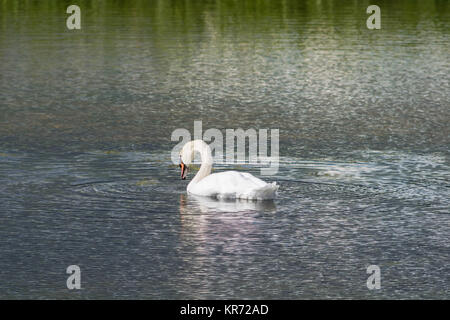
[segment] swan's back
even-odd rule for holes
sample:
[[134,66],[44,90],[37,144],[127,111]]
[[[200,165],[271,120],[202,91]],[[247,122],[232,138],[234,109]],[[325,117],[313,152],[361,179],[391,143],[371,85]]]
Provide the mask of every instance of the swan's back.
[[267,183],[249,173],[233,171],[228,171],[224,172],[212,174],[207,176],[190,188],[188,188],[188,192],[196,195],[205,196],[211,196],[221,198],[234,198],[254,200],[259,200],[274,199],[279,186],[275,182],[271,183]]

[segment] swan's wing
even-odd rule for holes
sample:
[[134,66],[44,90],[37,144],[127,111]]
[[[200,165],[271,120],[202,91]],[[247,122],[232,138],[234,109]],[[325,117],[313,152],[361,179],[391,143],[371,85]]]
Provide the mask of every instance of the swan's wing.
[[253,184],[254,186],[258,188],[263,187],[267,185],[267,183],[260,179],[256,177],[249,173],[243,172],[235,172],[241,176],[238,178],[244,181],[249,184]]
[[267,186],[267,183],[249,173],[233,171],[228,171],[224,172],[209,175],[198,182],[193,188],[191,192],[198,195],[228,197],[235,197],[240,194],[247,194],[252,191]]

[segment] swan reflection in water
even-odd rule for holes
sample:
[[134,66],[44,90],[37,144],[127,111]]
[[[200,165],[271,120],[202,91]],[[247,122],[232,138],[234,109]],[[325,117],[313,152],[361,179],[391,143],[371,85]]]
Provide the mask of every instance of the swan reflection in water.
[[[178,250],[180,257],[183,261],[183,267],[176,278],[179,288],[184,288],[189,296],[196,299],[211,298],[211,292],[220,292],[226,296],[235,296],[239,294],[243,284],[242,278],[247,276],[243,270],[251,270],[257,264],[262,262],[257,258],[267,256],[267,240],[272,237],[267,232],[267,224],[272,225],[276,215],[276,207],[273,201],[250,201],[234,200],[225,201],[212,198],[181,194],[180,200],[180,218],[181,224]],[[274,266],[276,262],[271,260],[264,263]]]
[[210,197],[203,197],[201,196],[181,194],[180,201],[180,213],[183,214],[216,213],[222,212],[235,213],[242,212],[240,213],[263,212],[276,212],[276,207],[274,202],[270,200],[266,201],[253,201],[237,199],[218,199]]
[[217,200],[213,198],[181,194],[180,201],[181,236],[182,246],[188,246],[197,253],[207,254],[213,251],[217,253],[221,251],[225,253],[235,254],[259,251],[263,238],[267,237],[260,227],[262,224],[269,223],[275,218],[276,207],[274,202],[270,201],[222,200]]

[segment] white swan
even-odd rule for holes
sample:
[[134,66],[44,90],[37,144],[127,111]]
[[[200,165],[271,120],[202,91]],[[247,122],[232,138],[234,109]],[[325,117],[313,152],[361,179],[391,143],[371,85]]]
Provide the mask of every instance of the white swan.
[[210,148],[203,140],[195,140],[189,142],[184,145],[180,153],[181,178],[184,180],[187,174],[188,166],[193,161],[195,152],[199,152],[201,156],[201,166],[198,172],[187,187],[187,192],[194,195],[216,197],[222,199],[232,198],[252,200],[259,200],[274,199],[279,186],[275,182],[271,183],[267,183],[249,173],[243,173],[235,171],[228,171],[219,173],[211,174],[213,161]]

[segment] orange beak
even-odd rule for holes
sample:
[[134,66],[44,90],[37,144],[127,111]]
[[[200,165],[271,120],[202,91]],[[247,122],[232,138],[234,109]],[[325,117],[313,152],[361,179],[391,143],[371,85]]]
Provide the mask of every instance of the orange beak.
[[180,166],[181,170],[181,179],[184,180],[186,179],[187,173],[187,166],[180,160],[181,162],[179,166]]

